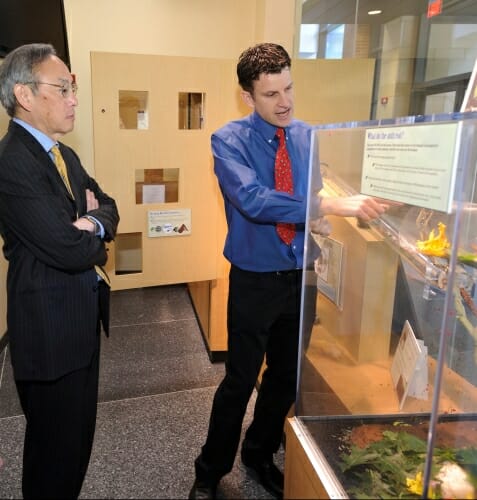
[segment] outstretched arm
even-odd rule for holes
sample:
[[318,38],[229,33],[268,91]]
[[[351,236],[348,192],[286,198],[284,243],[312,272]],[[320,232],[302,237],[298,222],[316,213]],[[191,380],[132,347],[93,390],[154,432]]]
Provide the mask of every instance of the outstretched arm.
[[354,195],[346,197],[322,197],[320,207],[320,216],[333,215],[348,217],[356,217],[366,222],[368,222],[382,215],[390,207],[389,202],[364,195]]

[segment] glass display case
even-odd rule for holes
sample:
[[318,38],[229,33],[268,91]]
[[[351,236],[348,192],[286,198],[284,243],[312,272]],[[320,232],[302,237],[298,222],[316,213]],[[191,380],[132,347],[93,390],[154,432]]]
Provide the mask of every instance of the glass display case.
[[[476,176],[477,150],[477,113],[457,113],[315,127],[310,160],[310,200],[322,176],[325,196],[370,195],[388,200],[390,207],[384,215],[368,224],[354,217],[330,217],[333,232],[328,236],[313,233],[314,223],[309,213],[305,256],[298,392],[295,415],[287,425],[285,497],[372,498],[477,498],[477,211]],[[293,453],[292,433],[306,459],[306,467]],[[303,485],[306,480],[319,483],[310,494]]]

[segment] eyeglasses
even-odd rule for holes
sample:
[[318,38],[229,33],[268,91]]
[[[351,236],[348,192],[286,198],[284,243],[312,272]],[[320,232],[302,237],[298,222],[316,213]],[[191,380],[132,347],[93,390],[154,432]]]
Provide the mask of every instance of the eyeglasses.
[[38,85],[40,84],[52,86],[58,88],[60,93],[63,98],[68,98],[72,95],[76,95],[78,89],[78,85],[74,82],[70,83],[58,84],[36,81],[31,82],[26,82],[26,84],[31,84]]

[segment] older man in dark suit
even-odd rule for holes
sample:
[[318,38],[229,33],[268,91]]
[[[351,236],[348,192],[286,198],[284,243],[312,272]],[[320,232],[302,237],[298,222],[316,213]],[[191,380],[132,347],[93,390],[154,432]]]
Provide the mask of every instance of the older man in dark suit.
[[97,402],[101,319],[107,332],[109,288],[101,267],[107,260],[106,243],[114,238],[119,219],[115,201],[103,192],[94,179],[88,175],[74,151],[58,140],[73,129],[77,102],[75,81],[67,66],[57,57],[53,46],[45,44],[29,44],[18,48],[9,54],[0,66],[0,101],[11,118],[8,131],[0,142],[0,232],[4,241],[4,254],[8,262],[7,289],[7,323],[13,370],[20,400],[26,419],[22,487],[25,498],[78,498],[88,465],[94,436]]

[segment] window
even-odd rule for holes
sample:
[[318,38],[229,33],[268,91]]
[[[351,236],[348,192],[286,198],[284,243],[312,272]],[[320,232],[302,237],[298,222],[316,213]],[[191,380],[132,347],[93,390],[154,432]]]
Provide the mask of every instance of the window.
[[326,37],[325,59],[341,59],[343,55],[344,28],[345,27],[342,23],[341,25],[335,26],[328,30]]

